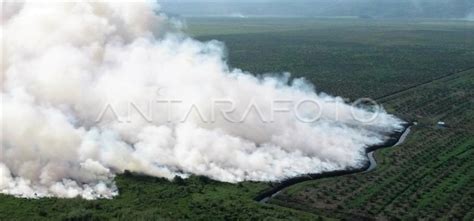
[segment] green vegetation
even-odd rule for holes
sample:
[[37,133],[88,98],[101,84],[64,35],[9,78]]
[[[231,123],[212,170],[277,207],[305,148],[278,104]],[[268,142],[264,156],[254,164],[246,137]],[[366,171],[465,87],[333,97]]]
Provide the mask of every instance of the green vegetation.
[[287,219],[311,220],[318,219],[317,215],[271,205],[262,205],[257,202],[253,201],[253,197],[262,189],[268,188],[267,184],[247,182],[236,185],[213,181],[205,177],[193,177],[185,180],[176,178],[173,182],[163,179],[134,175],[127,173],[117,177],[116,181],[121,194],[113,200],[104,200],[90,201],[79,199],[41,199],[35,200],[17,199],[10,196],[0,195],[0,220],[37,220],[41,219],[54,220],[169,220],[260,220],[270,217],[274,219],[289,220]]
[[[162,179],[128,174],[120,175],[115,179],[121,194],[113,200],[51,199],[26,200],[0,194],[0,220],[158,220],[242,220],[281,219],[316,220],[323,217],[348,219],[361,218],[371,219],[378,218],[401,219],[419,218],[474,219],[474,70],[447,75],[474,66],[474,23],[451,21],[387,21],[336,19],[207,19],[189,20],[190,32],[202,40],[218,39],[225,42],[229,49],[229,60],[232,66],[257,73],[289,71],[314,83],[319,91],[323,91],[349,98],[370,97],[380,98],[387,110],[401,117],[418,121],[404,145],[375,152],[379,165],[373,172],[304,182],[287,189],[267,204],[261,204],[252,200],[258,193],[268,188],[270,184],[249,182],[234,185],[210,180],[204,177],[192,177],[186,180],[177,179],[172,182]],[[439,129],[436,125],[437,121],[445,121],[449,127]]]
[[457,71],[474,66],[474,22],[421,20],[417,21],[332,19],[311,19],[305,18],[283,19],[203,19],[189,20],[191,31],[199,39],[204,40],[217,39],[224,42],[229,49],[229,60],[232,66],[254,73],[279,73],[284,70],[293,73],[295,77],[304,77],[316,85],[316,90],[350,98],[371,97],[375,98]]
[[[394,148],[389,148],[376,152],[376,156],[380,164],[374,172],[306,182],[291,187],[269,202],[279,205],[286,206],[301,210],[341,218],[357,217],[366,218],[406,219],[423,217],[429,219],[443,218],[448,220],[459,219],[470,220],[474,219],[474,100],[474,70],[470,70],[435,81],[388,97],[382,100],[387,108],[407,118],[419,121],[418,125],[414,126],[412,133],[404,145]],[[441,128],[435,124],[440,120],[445,121],[449,127]]]

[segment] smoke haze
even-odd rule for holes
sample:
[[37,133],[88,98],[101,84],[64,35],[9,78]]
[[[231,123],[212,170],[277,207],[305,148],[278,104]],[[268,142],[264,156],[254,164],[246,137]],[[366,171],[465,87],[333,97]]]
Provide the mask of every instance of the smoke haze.
[[470,21],[474,21],[474,9],[473,11],[469,13],[466,17],[466,20]]
[[[373,121],[362,123],[353,118],[354,111],[358,116],[371,116],[375,113],[362,109],[354,109],[339,98],[315,92],[313,87],[303,79],[289,80],[289,74],[256,76],[237,69],[230,69],[226,62],[224,45],[218,41],[202,42],[191,39],[179,31],[183,24],[159,12],[160,8],[153,0],[139,3],[4,3],[1,23],[4,52],[1,59],[2,81],[1,87],[2,107],[1,123],[0,192],[21,197],[82,197],[87,199],[110,198],[119,193],[113,181],[115,175],[127,170],[152,176],[172,179],[176,176],[186,177],[192,174],[204,175],[219,181],[236,182],[247,180],[262,181],[275,181],[298,175],[361,166],[366,160],[364,147],[384,142],[387,133],[401,129],[401,121],[379,109]],[[259,111],[252,111],[239,123],[232,122],[218,114],[212,122],[204,122],[199,115],[212,116],[215,111],[209,104],[215,98],[234,102],[235,110],[228,114],[235,119],[247,112],[248,104],[254,104],[268,117],[275,99],[292,101],[313,100],[320,104],[320,120],[310,123],[299,121],[291,114],[276,113],[271,123],[261,121]],[[153,120],[146,119],[137,111],[130,111],[130,101],[145,111],[149,101],[153,101]],[[301,105],[299,114],[310,117],[319,110],[311,105]],[[154,102],[159,99],[182,101],[180,105],[171,106]],[[228,105],[216,105],[217,113],[228,109]],[[195,111],[190,114],[190,104],[195,105]],[[179,120],[184,116],[190,116],[184,121]],[[120,119],[127,114],[127,120]]]
[[316,17],[320,16],[327,17],[347,16],[368,18],[398,18],[402,19],[419,18],[454,19],[463,19],[467,13],[474,9],[474,1],[468,0],[251,0],[161,0],[163,9],[167,12],[184,16],[230,16],[237,13],[246,16],[267,17],[265,16],[290,17]]

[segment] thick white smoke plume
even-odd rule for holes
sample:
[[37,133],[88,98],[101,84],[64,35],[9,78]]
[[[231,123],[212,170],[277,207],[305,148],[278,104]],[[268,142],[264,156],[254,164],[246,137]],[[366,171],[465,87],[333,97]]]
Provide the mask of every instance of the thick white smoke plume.
[[[365,161],[364,148],[383,141],[387,133],[401,128],[401,121],[380,110],[372,121],[363,123],[354,118],[354,114],[365,119],[375,113],[360,109],[353,109],[339,98],[315,93],[313,87],[303,80],[288,81],[288,75],[256,77],[237,69],[230,69],[225,60],[223,45],[217,41],[199,42],[179,33],[179,25],[160,13],[158,5],[152,1],[137,3],[4,3],[1,19],[3,44],[1,98],[2,96],[0,175],[0,193],[24,197],[82,197],[88,199],[114,196],[119,193],[113,182],[114,175],[126,170],[171,179],[176,176],[204,175],[220,181],[237,182],[245,180],[274,181],[297,175],[359,166]],[[319,120],[309,123],[305,120],[314,117],[316,112],[320,115]],[[285,113],[285,108],[292,109],[291,113]],[[298,102],[297,108],[288,108]]]

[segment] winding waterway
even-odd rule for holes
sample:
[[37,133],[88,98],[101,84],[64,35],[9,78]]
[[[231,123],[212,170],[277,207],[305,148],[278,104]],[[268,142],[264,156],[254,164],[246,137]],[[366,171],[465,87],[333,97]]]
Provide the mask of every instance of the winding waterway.
[[377,164],[374,154],[376,150],[387,147],[393,147],[398,146],[404,143],[407,137],[411,130],[412,123],[406,124],[404,129],[400,132],[393,134],[390,139],[383,144],[367,148],[368,163],[364,166],[360,168],[356,168],[344,170],[325,172],[317,174],[309,174],[302,176],[293,178],[283,181],[270,189],[262,193],[255,198],[255,200],[261,203],[265,203],[280,193],[285,189],[296,184],[306,181],[339,176],[358,173],[366,173],[371,171],[376,168]]
[[[365,173],[369,172],[375,169],[377,165],[377,163],[374,155],[376,150],[373,150],[367,154],[369,159],[369,169],[368,167],[366,171],[363,172]],[[407,137],[411,130],[411,126],[409,127],[408,127],[400,137],[397,143],[391,147],[393,147],[398,146],[404,143]]]

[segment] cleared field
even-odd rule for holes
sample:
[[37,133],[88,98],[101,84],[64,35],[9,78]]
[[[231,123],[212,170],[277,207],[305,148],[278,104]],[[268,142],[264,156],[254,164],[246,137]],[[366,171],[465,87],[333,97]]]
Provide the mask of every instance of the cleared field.
[[[319,90],[350,98],[387,96],[380,100],[388,111],[404,118],[418,122],[404,145],[375,152],[379,165],[373,172],[307,182],[292,186],[265,205],[252,200],[257,194],[269,188],[271,184],[248,182],[237,184],[220,183],[203,177],[192,177],[186,180],[177,179],[172,182],[162,179],[128,174],[120,175],[115,178],[121,195],[112,200],[87,201],[80,199],[47,199],[29,200],[0,195],[0,220],[240,220],[314,220],[321,219],[388,218],[399,219],[416,217],[474,219],[474,75],[472,70],[438,78],[474,66],[474,23],[454,21],[386,21],[335,19],[196,19],[189,20],[188,25],[192,34],[203,40],[217,39],[225,42],[229,49],[229,61],[232,66],[258,73],[289,71],[314,83]],[[441,120],[448,124],[447,128],[436,128],[436,122]],[[415,86],[434,79],[438,80],[419,86]]]

